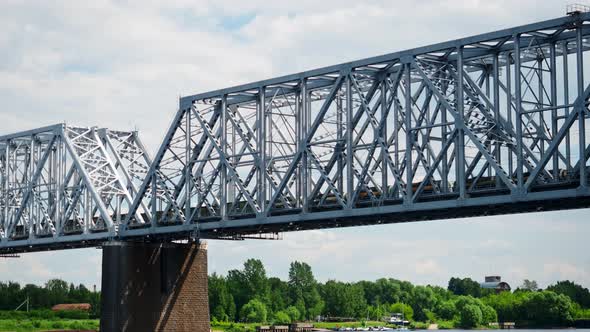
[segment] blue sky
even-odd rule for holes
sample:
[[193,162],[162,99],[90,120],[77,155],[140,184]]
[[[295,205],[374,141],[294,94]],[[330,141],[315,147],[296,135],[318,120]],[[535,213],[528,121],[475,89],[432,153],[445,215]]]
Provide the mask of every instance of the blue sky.
[[[180,96],[390,52],[565,15],[565,1],[477,1],[359,1],[337,0],[315,1],[202,1],[186,0],[133,2],[101,0],[88,3],[76,1],[8,1],[0,3],[0,133],[7,133],[66,121],[79,125],[97,125],[123,129],[139,129],[149,149],[155,151],[175,111]],[[585,238],[590,232],[590,210],[579,210],[439,221],[285,234],[282,241],[209,242],[209,271],[224,273],[251,257],[262,258],[270,275],[286,278],[290,260],[302,260],[311,264],[319,280],[335,279],[352,280],[394,277],[422,284],[445,284],[451,276],[467,276],[480,280],[487,274],[498,274],[516,287],[526,278],[537,280],[542,287],[566,277],[590,287],[590,246]],[[99,286],[101,253],[96,248],[47,253],[27,254],[18,259],[0,260],[0,280],[41,283],[52,277]]]

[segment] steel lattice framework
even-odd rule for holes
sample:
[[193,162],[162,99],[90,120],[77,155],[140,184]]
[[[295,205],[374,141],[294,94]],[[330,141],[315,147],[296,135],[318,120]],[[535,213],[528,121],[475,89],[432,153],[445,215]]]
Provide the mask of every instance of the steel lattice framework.
[[[138,186],[143,182],[151,161],[135,132],[124,132],[98,128],[82,128],[60,124],[30,131],[0,137],[0,237],[0,250],[33,250],[40,248],[89,246],[116,236],[121,221],[132,202]],[[139,208],[137,218],[141,221],[143,210]]]
[[[128,193],[108,197],[123,202],[123,209],[108,211],[106,200],[103,214],[85,209],[92,217],[87,229],[105,228],[105,234],[122,239],[173,239],[187,236],[209,238],[233,238],[247,235],[308,229],[586,207],[590,206],[589,173],[590,138],[588,100],[590,96],[590,68],[584,65],[589,56],[590,14],[576,12],[569,16],[490,33],[181,98],[178,111],[141,184],[134,187],[121,180],[119,188],[127,188]],[[19,232],[18,222],[29,225],[28,238],[36,231],[51,232],[58,242],[64,230],[51,228],[40,207],[16,210],[11,206],[28,204],[20,192],[12,203],[5,193],[5,239]],[[29,215],[37,226],[32,226],[18,214]]]

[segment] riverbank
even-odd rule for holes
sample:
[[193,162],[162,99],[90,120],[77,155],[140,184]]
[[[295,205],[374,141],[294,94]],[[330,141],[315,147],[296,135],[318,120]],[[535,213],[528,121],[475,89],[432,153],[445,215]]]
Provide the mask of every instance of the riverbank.
[[[381,321],[348,321],[346,322],[312,322],[314,330],[327,330],[334,331],[339,329],[346,331],[366,331],[367,327],[374,331],[379,331],[379,327],[384,327],[389,328],[391,332],[396,329],[395,325],[387,324]],[[463,328],[455,321],[446,321],[440,320],[435,323],[425,322],[411,322],[407,327],[411,330],[460,330],[464,331],[471,330],[503,330],[499,325],[483,325],[470,329]],[[262,325],[268,325],[270,324],[249,323],[213,322],[212,321],[211,326],[212,331],[223,332],[251,332],[256,331],[256,327]],[[521,326],[512,329],[524,331],[549,330],[555,331],[560,330],[590,330],[587,326],[582,324],[578,325],[574,324],[573,326],[567,327],[550,326],[542,327]]]
[[99,327],[99,319],[56,319],[52,320],[42,319],[0,319],[0,332],[15,331],[19,332],[32,331],[70,330],[77,330],[98,331]]

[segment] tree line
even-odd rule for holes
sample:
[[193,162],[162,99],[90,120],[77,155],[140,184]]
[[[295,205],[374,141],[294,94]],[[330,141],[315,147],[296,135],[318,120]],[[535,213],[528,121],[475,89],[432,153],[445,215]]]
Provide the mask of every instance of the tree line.
[[[310,265],[296,261],[291,263],[287,281],[268,276],[262,261],[255,259],[248,259],[241,269],[230,270],[225,276],[213,273],[209,278],[209,302],[212,321],[269,323],[282,324],[298,321],[313,321],[319,316],[340,319],[379,320],[393,313],[404,313],[406,319],[414,322],[437,323],[442,327],[471,327],[484,326],[491,322],[516,322],[518,326],[545,327],[572,325],[573,320],[580,318],[590,319],[590,290],[570,281],[560,281],[541,290],[534,281],[526,280],[515,291],[496,294],[493,290],[482,289],[479,283],[469,278],[451,278],[447,287],[414,285],[410,282],[389,278],[383,278],[372,281],[344,282],[332,280],[322,283],[315,279]],[[90,315],[98,318],[100,307],[100,292],[93,292],[83,285],[75,285],[59,279],[51,279],[42,286],[30,284],[23,286],[16,282],[0,282],[0,310],[12,311],[28,298],[30,309],[48,309],[58,303],[91,303],[93,310]]]
[[319,316],[367,320],[379,320],[391,314],[404,312],[406,318],[413,321],[437,323],[453,327],[464,327],[468,328],[487,325],[492,322],[515,322],[520,326],[535,326],[542,327],[571,325],[576,318],[590,317],[590,291],[570,281],[561,281],[543,290],[538,289],[536,282],[527,280],[515,291],[496,294],[495,290],[482,289],[479,283],[469,278],[451,278],[447,288],[432,285],[422,286],[391,278],[382,278],[375,281],[343,282],[332,280],[322,283],[316,280],[309,265],[302,262],[291,262],[287,281],[274,277],[268,277],[263,263],[256,259],[248,259],[241,269],[230,270],[226,276],[214,274],[209,277],[209,301],[211,316],[213,321],[287,323],[295,321],[314,320]]
[[77,285],[58,279],[51,279],[42,286],[31,284],[27,284],[23,287],[17,282],[0,282],[0,310],[12,311],[23,304],[20,310],[24,310],[27,305],[23,303],[28,299],[30,310],[34,310],[49,309],[56,304],[69,303],[87,303],[91,304],[91,316],[98,317],[100,308],[100,292],[92,291],[82,284]]

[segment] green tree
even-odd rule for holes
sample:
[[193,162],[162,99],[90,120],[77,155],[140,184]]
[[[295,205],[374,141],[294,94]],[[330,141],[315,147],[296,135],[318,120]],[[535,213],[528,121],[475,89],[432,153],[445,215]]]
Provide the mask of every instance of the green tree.
[[438,300],[433,291],[430,287],[424,286],[417,286],[413,288],[411,302],[412,307],[414,311],[414,318],[419,321],[426,321],[427,319],[426,311],[433,311],[437,304]]
[[369,319],[374,320],[380,320],[389,313],[382,310],[382,305],[368,305],[367,307],[367,311]]
[[301,317],[301,314],[298,309],[294,306],[288,306],[284,311],[290,318],[291,321],[294,322],[298,321]]
[[584,308],[590,308],[590,292],[588,288],[585,288],[569,280],[560,281],[555,284],[548,287],[547,290],[552,291],[559,294],[563,294],[567,296],[572,300],[577,303]]
[[472,304],[466,304],[460,311],[460,323],[461,327],[466,328],[474,328],[482,324],[482,312],[478,305]]
[[241,312],[241,308],[252,299],[257,299],[266,304],[269,304],[270,300],[270,289],[265,269],[261,261],[256,259],[248,259],[244,264],[244,270],[230,270],[226,279],[229,292],[233,295],[236,308],[238,312]]
[[371,298],[369,303],[376,304],[388,303],[389,304],[400,302],[406,302],[409,300],[409,296],[407,296],[407,292],[403,293],[401,285],[397,280],[381,278],[375,282],[375,291],[371,294]]
[[529,292],[517,292],[513,293],[507,292],[501,292],[501,293],[490,295],[484,298],[483,299],[486,304],[492,306],[497,313],[499,323],[500,322],[513,322],[520,321],[524,317],[523,304],[527,299]]
[[531,293],[524,304],[524,311],[526,314],[525,318],[531,322],[531,324],[538,326],[567,326],[572,323],[575,312],[570,298],[562,294],[558,294],[551,291],[544,291]]
[[480,322],[477,324],[486,324],[497,321],[497,314],[494,308],[490,306],[485,303],[480,299],[475,298],[471,296],[459,296],[456,301],[455,306],[460,316],[465,312],[465,307],[470,305],[478,307],[482,315]]
[[241,320],[245,322],[253,322],[262,323],[266,322],[267,318],[267,309],[264,303],[257,299],[252,299],[246,304],[242,307],[240,312]]
[[524,283],[519,287],[519,289],[527,291],[536,291],[538,290],[538,286],[537,282],[533,280],[526,279],[522,282]]
[[461,279],[452,277],[449,281],[448,286],[448,290],[457,295],[465,295],[465,296],[469,295],[475,297],[480,297],[482,294],[482,292],[480,284],[473,280],[469,278],[465,278]]
[[208,280],[209,302],[211,317],[219,321],[235,320],[236,309],[233,297],[229,292],[225,278],[214,273],[213,275],[209,276]]
[[324,305],[322,300],[318,291],[317,283],[313,275],[311,267],[307,264],[303,262],[298,262],[296,261],[291,263],[289,271],[289,279],[288,284],[289,288],[289,292],[291,299],[291,303],[296,305],[302,316],[308,319],[312,319],[321,313]]
[[281,280],[275,277],[268,278],[268,280],[270,291],[270,300],[269,309],[273,312],[280,311],[284,309],[290,304],[290,300],[288,283]]
[[292,321],[289,315],[284,311],[276,311],[273,317],[273,323],[276,324],[288,324]]
[[325,314],[334,317],[339,317],[362,318],[366,316],[366,300],[364,296],[363,287],[357,284],[344,283],[330,280],[322,288],[322,296],[325,302]]
[[267,303],[269,298],[269,286],[265,268],[263,264],[260,260],[256,259],[248,259],[244,264],[244,268],[243,273],[246,280],[246,286],[248,287],[248,291],[253,294],[253,298],[257,298],[263,302]]
[[44,288],[48,291],[48,295],[50,300],[53,304],[64,303],[68,302],[67,299],[69,291],[69,287],[68,283],[62,280],[58,279],[52,279],[47,281]]
[[498,321],[498,317],[496,312],[494,308],[488,305],[483,304],[485,305],[480,306],[480,310],[482,311],[482,324],[486,324]]
[[0,282],[0,294],[3,296],[0,296],[0,309],[5,310],[13,310],[21,303],[26,299],[26,295],[21,293],[21,287],[19,283],[10,281],[8,283]]
[[455,305],[455,303],[451,300],[447,301],[443,301],[439,303],[438,304],[435,309],[435,314],[440,318],[444,320],[450,320],[454,319],[455,315],[457,315],[457,311]]
[[390,312],[391,314],[398,313],[403,313],[405,319],[410,321],[414,319],[414,311],[412,307],[410,305],[397,302],[399,303],[395,303],[390,306]]
[[550,291],[540,291],[536,292],[516,292],[514,293],[504,292],[484,298],[485,303],[496,309],[498,321],[502,322],[509,321],[516,322],[520,326],[536,326],[540,327],[567,326],[571,324],[576,313],[575,308],[570,298],[562,294],[558,294]]

